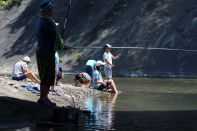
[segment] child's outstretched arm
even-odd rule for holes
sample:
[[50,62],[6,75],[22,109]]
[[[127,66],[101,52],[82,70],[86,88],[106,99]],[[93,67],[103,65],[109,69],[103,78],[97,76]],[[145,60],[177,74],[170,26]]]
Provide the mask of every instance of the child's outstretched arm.
[[113,55],[113,59],[117,59],[121,56],[120,52],[118,55],[114,56]]

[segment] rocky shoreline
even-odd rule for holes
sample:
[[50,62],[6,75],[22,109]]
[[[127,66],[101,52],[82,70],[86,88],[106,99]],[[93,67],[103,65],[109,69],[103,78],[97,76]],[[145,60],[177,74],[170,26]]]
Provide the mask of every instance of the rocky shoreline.
[[[1,104],[0,113],[0,129],[6,129],[11,128],[22,127],[25,125],[34,125],[44,119],[48,121],[52,114],[54,109],[49,109],[40,105],[36,104],[39,97],[39,94],[34,92],[29,91],[28,88],[30,85],[36,87],[38,87],[38,91],[40,86],[32,83],[20,81],[14,81],[12,80],[8,77],[0,77],[0,106]],[[55,87],[59,93],[55,95],[51,93],[50,92],[49,97],[51,101],[56,103],[57,105],[56,109],[57,108],[61,108],[70,107],[74,109],[78,109],[81,111],[85,111],[84,104],[85,98],[92,95],[100,95],[106,92],[101,92],[93,89],[82,87],[76,87],[70,84],[64,84],[60,86]]]

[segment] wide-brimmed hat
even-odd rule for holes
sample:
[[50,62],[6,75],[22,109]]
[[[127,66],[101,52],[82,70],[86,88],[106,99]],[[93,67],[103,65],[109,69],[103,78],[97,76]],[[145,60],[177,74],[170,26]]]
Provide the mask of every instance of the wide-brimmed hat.
[[42,3],[41,1],[39,8],[40,6],[40,12],[43,13],[49,10],[52,10],[54,6],[53,7],[53,3],[49,0],[42,0]]
[[27,56],[25,56],[22,60],[24,61],[31,62],[30,58]]
[[102,66],[106,64],[100,60],[99,60],[96,62],[96,66]]

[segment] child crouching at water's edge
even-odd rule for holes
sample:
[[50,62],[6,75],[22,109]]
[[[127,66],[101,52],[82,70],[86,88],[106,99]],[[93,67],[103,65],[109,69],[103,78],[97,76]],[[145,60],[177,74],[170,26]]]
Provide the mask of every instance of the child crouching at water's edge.
[[108,80],[103,80],[103,78],[101,72],[102,70],[103,72],[105,63],[99,60],[98,62],[97,60],[96,67],[96,68],[93,73],[93,86],[95,89],[102,90],[108,89],[108,88],[112,90],[113,93],[118,93],[117,87],[116,86],[113,80],[112,79]]

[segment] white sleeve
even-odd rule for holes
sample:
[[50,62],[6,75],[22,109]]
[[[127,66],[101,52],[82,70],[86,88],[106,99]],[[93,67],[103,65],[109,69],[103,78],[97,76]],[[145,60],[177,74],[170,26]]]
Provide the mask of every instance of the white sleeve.
[[25,63],[23,63],[22,66],[23,70],[28,70],[28,65]]
[[107,58],[108,60],[108,56],[107,53],[104,53],[103,56],[103,60],[105,63]]
[[112,59],[114,56],[114,55],[110,53]]

